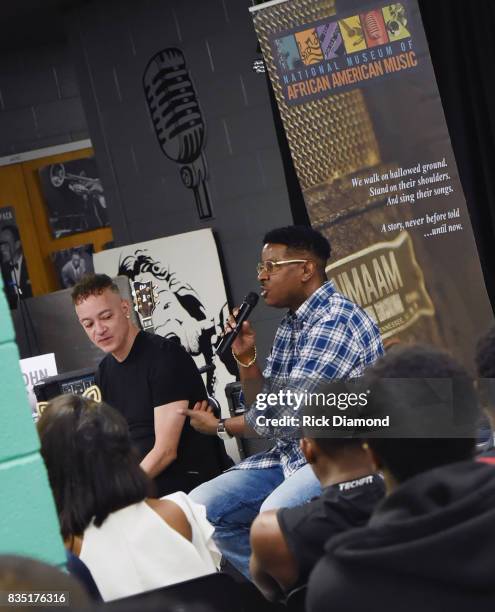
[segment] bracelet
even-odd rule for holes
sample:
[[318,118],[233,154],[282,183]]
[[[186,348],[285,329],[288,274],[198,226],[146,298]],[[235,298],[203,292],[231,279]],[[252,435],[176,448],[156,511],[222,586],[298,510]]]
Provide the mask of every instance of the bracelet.
[[248,368],[252,366],[255,362],[257,357],[256,346],[254,348],[254,357],[246,364],[240,361],[232,349],[232,354],[235,360],[241,367]]

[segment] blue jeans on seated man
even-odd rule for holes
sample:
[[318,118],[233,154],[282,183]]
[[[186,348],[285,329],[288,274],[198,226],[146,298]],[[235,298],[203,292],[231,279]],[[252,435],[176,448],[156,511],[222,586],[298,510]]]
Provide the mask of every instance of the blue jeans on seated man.
[[321,494],[321,486],[310,467],[307,463],[285,480],[280,466],[258,469],[230,470],[194,489],[189,494],[192,500],[206,506],[207,518],[215,528],[214,540],[225,558],[245,576],[250,579],[249,568],[250,547],[249,536],[250,528],[253,521],[260,512],[283,507],[293,507],[304,503],[310,499]]

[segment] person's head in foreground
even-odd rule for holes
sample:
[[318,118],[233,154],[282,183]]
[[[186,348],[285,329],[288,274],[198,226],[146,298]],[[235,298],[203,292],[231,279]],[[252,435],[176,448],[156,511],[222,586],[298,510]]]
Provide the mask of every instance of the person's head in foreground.
[[[369,446],[377,464],[386,473],[389,495],[376,509],[367,526],[339,535],[328,542],[325,555],[316,566],[310,579],[306,604],[308,612],[319,612],[326,609],[329,601],[338,609],[354,612],[362,609],[365,595],[367,609],[372,611],[399,610],[403,612],[470,611],[474,604],[492,608],[495,604],[495,584],[493,580],[495,539],[495,472],[492,467],[472,461],[478,412],[474,385],[464,368],[446,353],[427,346],[406,346],[394,348],[371,369],[370,386],[373,394],[373,380],[398,378],[451,379],[453,387],[456,418],[470,425],[471,435],[467,437],[382,439],[369,439]],[[428,402],[428,409],[433,410],[440,403]],[[382,407],[392,413],[394,405]],[[449,433],[451,424],[446,423],[445,430]]]
[[[479,408],[473,380],[462,366],[446,352],[428,345],[418,345],[408,346],[400,345],[392,349],[369,369],[366,376],[371,399],[375,389],[386,389],[386,379],[418,379],[418,394],[422,393],[424,385],[423,381],[430,379],[443,379],[448,386],[452,385],[453,420],[445,423],[445,437],[440,438],[428,437],[418,437],[414,430],[404,432],[406,437],[378,437],[369,440],[369,446],[378,468],[384,471],[389,489],[419,473],[444,465],[471,458],[475,449],[476,424],[479,416]],[[391,414],[395,411],[399,413],[404,422],[411,417],[407,411],[415,410],[420,417],[433,417],[427,412],[435,409],[433,392],[431,397],[425,396],[425,402],[431,399],[431,404],[420,406],[406,402],[400,406],[392,404],[379,406],[383,412]],[[467,427],[472,433],[471,437],[448,437],[447,432],[455,420],[461,419],[467,422]],[[397,396],[380,393],[380,400],[393,399]],[[422,424],[419,418],[418,426]],[[414,424],[412,417],[410,422]]]
[[264,236],[261,261],[258,265],[258,278],[262,287],[262,296],[268,305],[278,308],[288,308],[294,311],[327,280],[325,267],[331,251],[329,242],[322,234],[307,226],[289,226],[272,230]]
[[86,276],[74,286],[71,295],[79,321],[91,341],[99,348],[106,353],[111,353],[120,361],[127,356],[139,330],[131,320],[131,307],[128,301],[122,298],[118,287],[110,277],[104,274],[95,274]]
[[[40,593],[51,594],[53,601],[52,605],[39,603],[34,608],[38,610],[71,609],[88,609],[90,602],[89,598],[77,580],[53,566],[37,560],[25,557],[13,555],[0,555],[0,591],[3,595],[2,602],[9,609],[24,611],[32,611],[34,606],[10,603],[6,600],[8,592],[12,595],[24,593]],[[58,603],[57,608],[53,606]]]
[[352,384],[342,380],[336,380],[322,385],[311,395],[301,411],[304,418],[301,429],[303,434],[299,444],[308,463],[323,487],[367,474],[375,473],[376,469],[365,440],[337,430],[326,424],[326,422],[332,423],[332,416],[341,416],[345,412],[336,405],[332,405],[323,399],[332,396],[341,401],[358,390]]
[[63,395],[51,400],[38,421],[38,430],[41,442],[41,453],[46,465],[59,516],[62,536],[66,542],[75,536],[81,536],[93,519],[96,526],[100,526],[110,513],[145,499],[149,492],[151,484],[139,465],[131,445],[126,421],[116,410],[104,403],[99,403],[81,396]]

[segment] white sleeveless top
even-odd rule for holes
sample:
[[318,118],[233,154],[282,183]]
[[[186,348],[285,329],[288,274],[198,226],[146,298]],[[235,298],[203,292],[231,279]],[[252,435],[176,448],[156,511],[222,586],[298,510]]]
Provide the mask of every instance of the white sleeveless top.
[[192,528],[192,543],[173,529],[144,501],[134,504],[110,514],[99,528],[91,524],[84,532],[80,558],[86,564],[92,575],[104,601],[121,598],[212,573],[217,571],[221,556],[212,539],[214,529],[207,520],[204,506],[192,502],[185,493],[177,492],[162,498],[176,503],[184,512]]

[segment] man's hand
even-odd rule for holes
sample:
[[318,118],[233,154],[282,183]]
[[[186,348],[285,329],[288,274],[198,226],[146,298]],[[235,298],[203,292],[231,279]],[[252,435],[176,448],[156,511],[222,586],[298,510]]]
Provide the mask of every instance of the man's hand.
[[189,417],[191,425],[195,430],[203,434],[216,435],[219,419],[214,416],[213,409],[209,406],[208,401],[204,400],[194,404],[193,409],[183,408],[178,410],[179,414]]
[[[255,344],[256,338],[254,329],[248,321],[244,321],[238,335],[231,345],[233,351],[237,357],[239,359],[247,363],[252,360],[255,350]],[[226,334],[232,331],[236,325],[235,316],[237,316],[239,309],[235,308],[226,323],[224,333]]]

